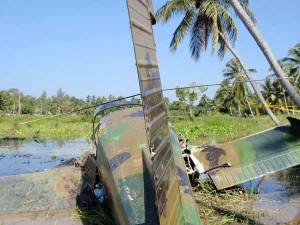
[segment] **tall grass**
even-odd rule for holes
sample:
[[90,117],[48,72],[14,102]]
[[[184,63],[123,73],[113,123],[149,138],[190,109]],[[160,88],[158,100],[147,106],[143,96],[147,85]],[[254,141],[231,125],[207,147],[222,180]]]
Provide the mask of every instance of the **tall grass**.
[[115,224],[109,213],[109,211],[108,209],[104,209],[99,206],[98,207],[82,208],[77,208],[77,213],[73,214],[72,217],[73,218],[82,220],[83,224],[96,225],[113,225]]

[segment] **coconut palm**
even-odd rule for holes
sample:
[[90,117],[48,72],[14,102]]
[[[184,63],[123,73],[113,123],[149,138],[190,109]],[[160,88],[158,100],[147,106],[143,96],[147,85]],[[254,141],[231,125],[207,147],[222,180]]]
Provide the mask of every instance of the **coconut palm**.
[[300,108],[300,96],[296,91],[292,84],[286,79],[285,78],[286,76],[284,72],[278,63],[276,59],[268,45],[261,34],[260,33],[252,20],[244,9],[243,5],[240,4],[239,0],[229,0],[230,4],[244,24],[250,33],[253,37],[265,56],[273,70],[275,74],[280,80],[279,80],[282,85],[286,91],[287,93],[299,108]]
[[265,82],[265,83],[261,85],[261,86],[263,90],[262,92],[268,104],[272,105],[279,109],[281,108],[279,107],[285,105],[286,110],[288,108],[287,104],[287,100],[285,95],[285,91],[280,83],[276,80],[272,82],[270,78],[271,77],[268,77]]
[[[232,88],[232,89],[234,96],[235,101],[238,107],[239,113],[240,111],[240,106],[244,104],[246,102],[250,110],[252,117],[254,117],[253,111],[251,106],[249,102],[248,95],[252,95],[251,94],[250,90],[247,84],[247,80],[245,76],[243,75],[243,71],[239,62],[235,59],[236,58],[232,59],[226,63],[226,67],[223,71],[223,76],[227,79],[225,80],[232,81],[233,79]],[[254,69],[249,69],[250,72],[256,72],[256,70]]]
[[[161,22],[165,23],[172,17],[180,14],[185,15],[174,33],[170,45],[171,51],[175,51],[179,43],[181,43],[186,35],[190,33],[190,49],[192,58],[198,60],[202,51],[204,51],[208,48],[209,39],[211,39],[213,52],[217,51],[221,60],[224,56],[228,48],[239,61],[255,92],[260,100],[264,105],[267,112],[277,126],[281,123],[267,106],[262,94],[261,93],[257,84],[251,75],[246,65],[240,56],[235,50],[233,46],[237,38],[237,29],[233,19],[227,10],[230,6],[228,0],[173,0],[168,2],[157,11],[156,16]],[[239,0],[241,4],[253,21],[255,21],[255,16],[248,7],[248,0]]]
[[202,112],[205,111],[206,116],[212,105],[212,101],[208,96],[204,94],[201,98],[199,102],[198,106],[202,108]]
[[[294,84],[299,84],[298,83],[300,76],[300,42],[293,47],[294,48],[289,49],[288,55],[290,56],[288,57],[283,58],[282,62],[287,63],[287,64],[289,67],[290,71],[290,75],[294,77],[295,78],[294,82],[296,83]],[[298,87],[298,85],[295,86]]]
[[216,92],[214,99],[217,103],[220,103],[217,105],[221,105],[224,106],[230,110],[230,115],[233,115],[232,111],[232,107],[235,105],[235,101],[233,92],[232,87],[229,83],[229,79],[228,81],[227,79],[223,81],[220,87]]

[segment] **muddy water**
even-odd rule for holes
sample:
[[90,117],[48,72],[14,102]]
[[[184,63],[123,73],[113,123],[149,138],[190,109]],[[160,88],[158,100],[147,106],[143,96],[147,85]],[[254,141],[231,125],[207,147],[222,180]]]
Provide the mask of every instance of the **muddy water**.
[[300,224],[300,165],[295,167],[291,168],[271,174],[265,176],[261,178],[245,184],[249,189],[250,186],[254,187],[254,191],[258,192],[254,200],[251,204],[250,208],[253,210],[256,220],[263,224]]
[[42,141],[36,139],[30,140],[0,140],[0,176],[3,176],[19,174],[30,173],[45,170],[56,166],[69,159],[79,157],[86,150],[92,150],[92,146],[86,142],[87,141],[83,138],[78,139],[63,141],[48,140]]
[[[254,215],[254,220],[261,224],[300,224],[300,166],[296,166],[276,173],[270,174],[250,182],[244,183],[243,188],[248,188],[253,187],[254,191],[258,192],[253,202],[249,203]],[[66,141],[61,141],[47,140],[43,142],[36,140],[0,140],[0,176],[29,173],[48,169],[58,165],[68,159],[78,157],[86,150],[93,150],[91,145],[87,143],[85,138]]]

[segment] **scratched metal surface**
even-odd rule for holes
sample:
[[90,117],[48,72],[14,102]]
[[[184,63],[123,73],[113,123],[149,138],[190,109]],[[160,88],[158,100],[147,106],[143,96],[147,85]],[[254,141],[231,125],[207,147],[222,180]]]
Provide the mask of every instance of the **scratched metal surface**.
[[292,129],[290,125],[283,125],[256,134],[214,147],[209,147],[199,152],[195,153],[197,157],[204,165],[206,169],[212,168],[225,163],[229,162],[231,167],[222,168],[208,173],[209,174],[217,188],[221,189],[233,186],[262,176],[271,173],[278,171],[300,164],[300,138],[299,133]]
[[[154,190],[153,177],[148,175],[152,173],[147,170],[147,161],[151,163],[151,158],[149,154],[143,156],[148,147],[145,128],[143,111],[141,107],[135,107],[116,111],[104,117],[101,121],[101,127],[103,134],[99,139],[97,151],[97,165],[100,171],[102,179],[106,189],[108,201],[112,209],[112,214],[117,224],[183,224],[200,224],[197,206],[194,199],[188,176],[187,177],[185,165],[183,161],[176,134],[171,130],[171,136],[173,156],[175,159],[175,164],[171,165],[176,174],[168,174],[174,176],[174,179],[165,178],[161,184],[166,186],[167,192],[158,192]],[[155,199],[155,195],[166,195],[157,198],[166,198],[168,203],[159,216]],[[179,192],[177,187],[169,182],[179,183]]]
[[[141,0],[127,0],[129,16],[138,75],[142,100],[146,131],[151,159],[152,159],[152,167],[156,196],[156,203],[161,224],[170,224],[174,222],[173,212],[181,212],[182,208],[181,201],[179,197],[179,185],[176,176],[176,168],[172,151],[170,136],[168,129],[168,121],[163,97],[160,77],[152,28],[153,20],[153,9],[151,1]],[[179,213],[177,217],[177,221],[183,221],[183,215]]]

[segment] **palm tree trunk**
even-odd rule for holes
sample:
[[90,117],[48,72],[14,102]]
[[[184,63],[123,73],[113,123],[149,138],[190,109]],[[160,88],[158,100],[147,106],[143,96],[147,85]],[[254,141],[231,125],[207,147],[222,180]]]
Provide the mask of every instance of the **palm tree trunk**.
[[279,79],[280,82],[286,91],[287,93],[299,108],[300,108],[300,96],[296,91],[292,84],[287,80],[285,75],[282,69],[278,63],[270,48],[269,47],[263,37],[260,33],[255,25],[245,11],[240,4],[238,0],[230,0],[231,5],[248,30],[252,36],[255,40],[257,44],[260,48],[268,61],[272,69],[276,75]]
[[249,70],[244,62],[241,57],[233,47],[225,36],[221,33],[219,33],[220,36],[224,41],[227,47],[230,51],[235,57],[239,62],[245,73],[245,74],[249,80],[251,85],[259,99],[264,106],[265,109],[269,116],[272,120],[277,126],[281,124],[281,123],[275,115],[267,105],[265,100],[256,82],[253,78],[249,71]]
[[15,101],[12,108],[12,113],[14,116],[15,112]]
[[252,118],[256,118],[255,117],[252,110],[251,106],[248,100],[247,96],[245,96],[245,99],[250,110]]
[[189,105],[189,116],[192,121],[193,119],[193,108],[191,107],[193,107],[190,103]]
[[18,101],[18,115],[21,115],[21,96],[19,96]]
[[285,104],[287,111],[288,115],[290,115],[289,109],[288,106],[286,97],[285,92],[285,90],[283,93]]
[[242,115],[240,106],[238,104],[239,117],[243,116]]

